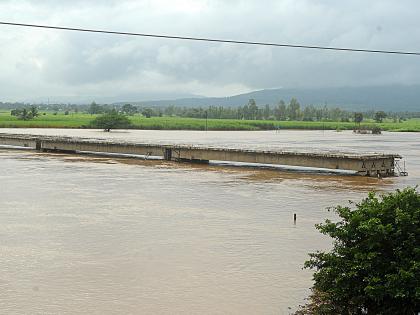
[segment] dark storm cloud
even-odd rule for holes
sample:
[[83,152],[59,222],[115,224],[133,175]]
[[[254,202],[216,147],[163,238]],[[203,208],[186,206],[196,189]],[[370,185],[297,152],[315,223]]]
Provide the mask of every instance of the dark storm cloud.
[[[393,84],[420,84],[420,57],[377,55],[219,44],[114,36],[16,28],[0,26],[0,40],[3,48],[0,52],[0,92],[4,97],[21,98],[54,94],[59,95],[111,95],[146,91],[178,92],[207,95],[225,95],[258,88]],[[420,6],[417,1],[309,1],[182,1],[157,0],[153,1],[48,1],[6,1],[0,3],[0,20],[8,21],[179,35],[300,44],[420,51],[420,44],[416,39],[420,34],[420,23],[416,17]]]

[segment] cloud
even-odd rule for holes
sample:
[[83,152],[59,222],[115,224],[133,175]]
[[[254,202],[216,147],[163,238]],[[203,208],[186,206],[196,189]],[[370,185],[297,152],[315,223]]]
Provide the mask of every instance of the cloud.
[[[206,95],[227,95],[261,88],[375,85],[384,84],[420,84],[420,58],[411,56],[376,55],[222,44],[69,32],[0,26],[0,90],[3,100],[29,99],[55,95],[95,95],[108,96],[152,92],[166,94],[171,92]],[[383,0],[361,1],[303,0],[239,1],[206,0],[82,1],[1,1],[0,6],[0,20],[27,23],[33,23],[151,33],[299,44],[336,46],[362,48],[420,51],[420,43],[414,39],[420,35],[420,25],[417,16],[420,4],[413,0],[401,2]]]

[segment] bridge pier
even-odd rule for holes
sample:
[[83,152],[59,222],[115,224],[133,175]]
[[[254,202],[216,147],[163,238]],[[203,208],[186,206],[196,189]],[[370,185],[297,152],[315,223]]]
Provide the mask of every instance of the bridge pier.
[[172,159],[172,148],[165,148],[164,151],[164,159],[168,161],[171,161]]

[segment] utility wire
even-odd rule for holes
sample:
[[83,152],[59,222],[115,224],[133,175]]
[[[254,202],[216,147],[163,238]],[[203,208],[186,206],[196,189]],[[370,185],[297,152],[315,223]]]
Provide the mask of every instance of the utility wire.
[[179,40],[199,41],[204,42],[229,43],[233,44],[254,45],[262,46],[283,47],[291,48],[312,49],[320,50],[341,51],[349,52],[372,53],[385,54],[408,55],[420,56],[420,52],[393,50],[362,49],[325,46],[299,45],[292,44],[265,42],[260,42],[236,40],[221,39],[197,37],[177,36],[158,34],[127,32],[103,30],[56,26],[33,24],[6,22],[0,21],[0,25],[5,25],[22,27],[26,27],[59,30],[83,32],[108,34],[145,37],[170,39]]

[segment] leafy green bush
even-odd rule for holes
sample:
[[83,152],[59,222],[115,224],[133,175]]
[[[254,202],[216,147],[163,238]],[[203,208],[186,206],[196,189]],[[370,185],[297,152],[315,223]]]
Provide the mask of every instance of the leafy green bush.
[[329,252],[318,252],[310,254],[310,259],[305,263],[305,267],[315,269],[313,293],[309,303],[295,314],[417,314],[420,310],[420,194],[413,188],[407,188],[378,198],[373,192],[354,208],[338,206],[332,209],[339,215],[341,221],[334,223],[327,219],[323,224],[317,225],[317,230],[333,238],[333,249]]
[[114,110],[99,116],[94,119],[91,124],[94,127],[104,129],[104,131],[108,131],[108,132],[112,129],[126,128],[130,127],[131,122],[130,121],[126,115],[120,114]]

